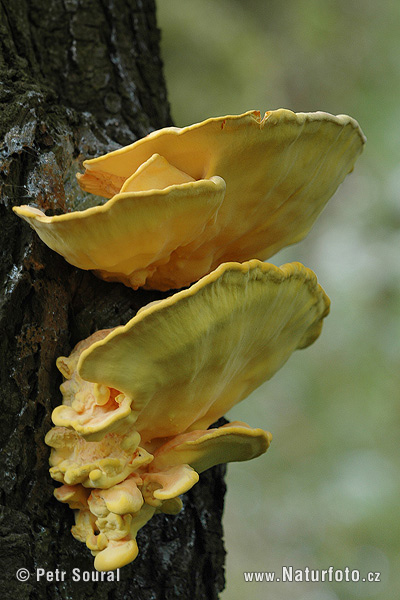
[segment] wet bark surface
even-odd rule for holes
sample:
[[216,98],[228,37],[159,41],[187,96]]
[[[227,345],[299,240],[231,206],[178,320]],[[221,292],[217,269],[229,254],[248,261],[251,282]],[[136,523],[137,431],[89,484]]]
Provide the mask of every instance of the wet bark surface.
[[[49,450],[42,440],[51,426],[50,412],[62,401],[58,387],[62,381],[54,362],[59,355],[68,355],[75,344],[97,330],[124,324],[141,306],[168,294],[148,291],[133,291],[120,284],[102,282],[90,273],[72,267],[43,244],[33,231],[12,212],[12,205],[32,204],[51,214],[89,206],[87,196],[79,191],[75,178],[83,159],[101,154],[171,123],[159,51],[159,38],[153,1],[121,0],[0,0],[0,182],[1,186],[0,209],[0,403],[0,555],[1,559],[0,598],[71,599],[86,597],[147,600],[216,599],[224,584],[224,553],[221,522],[224,494],[224,466],[202,474],[200,482],[183,498],[184,508],[178,516],[157,515],[138,533],[139,557],[120,571],[120,581],[74,581],[74,568],[94,573],[91,552],[69,534],[74,513],[53,498],[54,483],[48,473]],[[38,567],[53,573],[54,581],[35,580]],[[29,569],[30,577],[26,582],[18,581],[15,574],[19,568]]]

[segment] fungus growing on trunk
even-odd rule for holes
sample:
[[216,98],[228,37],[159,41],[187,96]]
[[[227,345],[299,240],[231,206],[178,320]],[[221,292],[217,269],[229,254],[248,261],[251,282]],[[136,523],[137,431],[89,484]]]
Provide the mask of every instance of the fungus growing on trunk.
[[84,162],[86,172],[78,177],[83,190],[111,199],[103,205],[52,217],[31,206],[14,207],[15,212],[29,223],[47,245],[77,267],[93,271],[103,279],[121,282],[135,289],[142,286],[162,290],[187,286],[227,261],[243,261],[253,258],[265,260],[285,246],[299,241],[307,234],[318,215],[348,173],[352,171],[365,139],[356,121],[345,115],[334,116],[324,112],[300,113],[281,109],[267,112],[262,120],[259,111],[250,111],[241,115],[213,118],[181,129],[172,127],[156,131],[131,145]]
[[272,436],[261,429],[252,429],[246,423],[236,422],[214,429],[206,429],[228,410],[276,372],[296,349],[308,347],[319,336],[323,319],[329,312],[329,301],[312,272],[296,262],[279,267],[253,260],[243,263],[225,263],[186,290],[143,308],[124,326],[97,333],[77,345],[69,358],[60,357],[56,363],[66,379],[62,386],[63,404],[55,409],[52,418],[56,426],[46,435],[46,441],[52,448],[50,460],[52,477],[64,484],[54,494],[77,511],[73,535],[87,545],[95,556],[95,567],[100,570],[116,569],[134,560],[138,551],[135,539],[138,530],[157,512],[176,514],[182,506],[179,496],[189,490],[198,480],[199,473],[221,462],[248,460],[266,452]]

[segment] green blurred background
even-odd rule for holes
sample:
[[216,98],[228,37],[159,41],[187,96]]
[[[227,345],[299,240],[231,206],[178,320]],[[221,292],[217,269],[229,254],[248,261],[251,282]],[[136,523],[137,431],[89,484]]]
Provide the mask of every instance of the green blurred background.
[[[227,587],[221,599],[326,600],[368,599],[393,600],[400,597],[399,435],[400,243],[400,166],[399,162],[400,114],[400,3],[394,0],[381,3],[374,0],[158,0],[158,20],[162,33],[162,53],[174,122],[181,127],[214,116],[241,113],[251,109],[267,110],[283,107],[298,111],[322,110],[336,114],[345,113],[357,118],[369,141],[358,163],[319,218],[306,240],[279,253],[270,260],[276,264],[298,260],[314,270],[333,303],[319,340],[312,347],[294,354],[280,372],[227,415],[271,431],[275,439],[267,454],[253,461],[229,465],[224,525],[227,551]],[[243,571],[281,571],[282,565],[323,569],[330,567],[382,572],[381,583],[244,583]]]

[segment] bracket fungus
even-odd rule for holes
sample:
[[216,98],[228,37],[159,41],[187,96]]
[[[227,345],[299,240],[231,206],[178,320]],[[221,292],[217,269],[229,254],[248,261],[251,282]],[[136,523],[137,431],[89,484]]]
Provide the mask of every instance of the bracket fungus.
[[265,452],[272,440],[269,433],[241,422],[234,422],[215,429],[206,429],[228,410],[276,372],[296,349],[308,347],[319,336],[323,319],[329,312],[329,301],[312,271],[297,262],[278,267],[255,259],[244,263],[225,263],[187,289],[143,308],[124,326],[99,332],[77,345],[69,357],[60,357],[56,363],[66,379],[61,386],[63,404],[55,409],[52,416],[55,427],[46,435],[46,442],[52,447],[50,459],[52,477],[64,484],[55,491],[55,497],[76,511],[76,525],[71,529],[74,536],[85,543],[95,557],[95,569],[114,570],[134,560],[138,552],[136,541],[137,531],[156,513],[176,514],[183,507],[179,496],[195,485],[201,472],[221,462],[249,460]]
[[253,258],[264,260],[285,246],[299,241],[307,234],[316,218],[347,174],[351,172],[366,140],[357,122],[346,115],[334,116],[324,112],[300,113],[281,109],[267,112],[263,118],[257,110],[238,115],[213,118],[181,129],[173,127],[158,130],[130,145],[84,163],[85,173],[79,176],[79,183],[84,190],[110,199],[103,205],[51,217],[30,206],[14,207],[15,212],[29,223],[47,245],[77,267],[93,271],[106,280],[119,281],[135,289],[142,286],[162,290],[187,286],[213,270],[221,263],[231,261],[241,262]]

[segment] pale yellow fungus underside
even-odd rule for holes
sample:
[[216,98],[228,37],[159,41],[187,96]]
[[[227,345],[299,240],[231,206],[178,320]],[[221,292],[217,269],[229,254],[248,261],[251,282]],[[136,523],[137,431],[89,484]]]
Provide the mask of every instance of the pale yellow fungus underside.
[[137,513],[141,508],[143,504],[143,498],[138,485],[142,484],[141,478],[135,474],[130,476],[120,483],[115,485],[108,489],[98,489],[92,490],[88,500],[88,504],[92,513],[98,516],[105,516],[110,512],[120,515]]
[[232,422],[219,428],[192,432],[175,436],[170,441],[163,445],[155,452],[153,461],[149,466],[150,471],[154,471],[184,463],[190,465],[196,472],[200,473],[218,464],[223,463],[251,460],[266,452],[272,439],[272,435],[264,430],[252,428],[242,422]]
[[323,319],[329,311],[329,300],[317,282],[315,274],[297,262],[280,267],[254,260],[242,264],[234,263],[224,264],[189,288],[144,309],[124,326],[116,328],[104,338],[87,347],[80,356],[77,369],[81,379],[117,389],[131,399],[131,408],[136,420],[133,427],[141,434],[142,444],[156,438],[165,438],[190,430],[206,428],[278,370],[295,350],[311,344],[319,335]]
[[85,487],[92,488],[109,488],[123,481],[131,474],[152,461],[152,455],[138,446],[140,439],[139,434],[133,429],[129,435],[121,435],[114,433],[105,435],[101,441],[87,441],[74,430],[63,427],[54,427],[47,434],[44,442],[52,448],[50,459],[50,474],[53,479],[69,485],[81,484]]
[[[270,444],[271,434],[260,429],[253,429],[243,422],[233,422],[220,428],[193,432],[177,436],[159,447],[151,464],[138,466],[137,473],[129,475],[124,481],[106,489],[94,489],[90,491],[79,485],[64,485],[57,489],[54,494],[59,501],[67,503],[75,510],[75,524],[71,530],[74,537],[85,543],[95,557],[95,569],[107,571],[122,567],[137,558],[138,548],[135,539],[138,531],[157,511],[175,515],[183,507],[179,497],[197,483],[199,473],[217,464],[235,461],[249,460],[265,452]],[[66,432],[64,438],[68,439]]]
[[[105,205],[54,217],[45,217],[40,211],[26,206],[16,207],[15,212],[30,223],[42,240],[76,266],[93,270],[104,279],[121,281],[134,288],[141,286],[163,290],[187,286],[226,261],[243,261],[252,258],[266,259],[283,247],[301,240],[308,232],[316,218],[347,174],[351,172],[365,141],[357,122],[346,115],[334,116],[324,112],[300,113],[280,109],[267,112],[262,120],[259,111],[250,111],[241,115],[212,118],[185,128],[167,128],[156,131],[131,145],[83,163],[87,171],[79,177],[80,186],[86,191],[112,198]],[[120,192],[131,187],[137,191]]]
[[159,472],[148,472],[143,477],[143,486],[142,491],[145,501],[149,504],[155,507],[160,507],[163,500],[169,500],[178,496],[186,492],[194,486],[199,481],[199,476],[197,472],[187,464],[178,464]]
[[83,380],[77,372],[77,366],[80,355],[83,350],[95,342],[102,339],[112,331],[112,329],[97,331],[88,338],[78,343],[71,353],[69,357],[60,356],[55,363],[65,379],[60,388],[63,398],[63,404],[53,409],[52,420],[55,425],[61,427],[70,427],[82,435],[89,441],[98,441],[102,439],[106,430],[109,434],[117,428],[119,436],[123,433],[119,422],[123,419],[127,431],[134,416],[131,412],[131,399],[118,392],[118,390],[111,390],[106,386],[97,385]]

